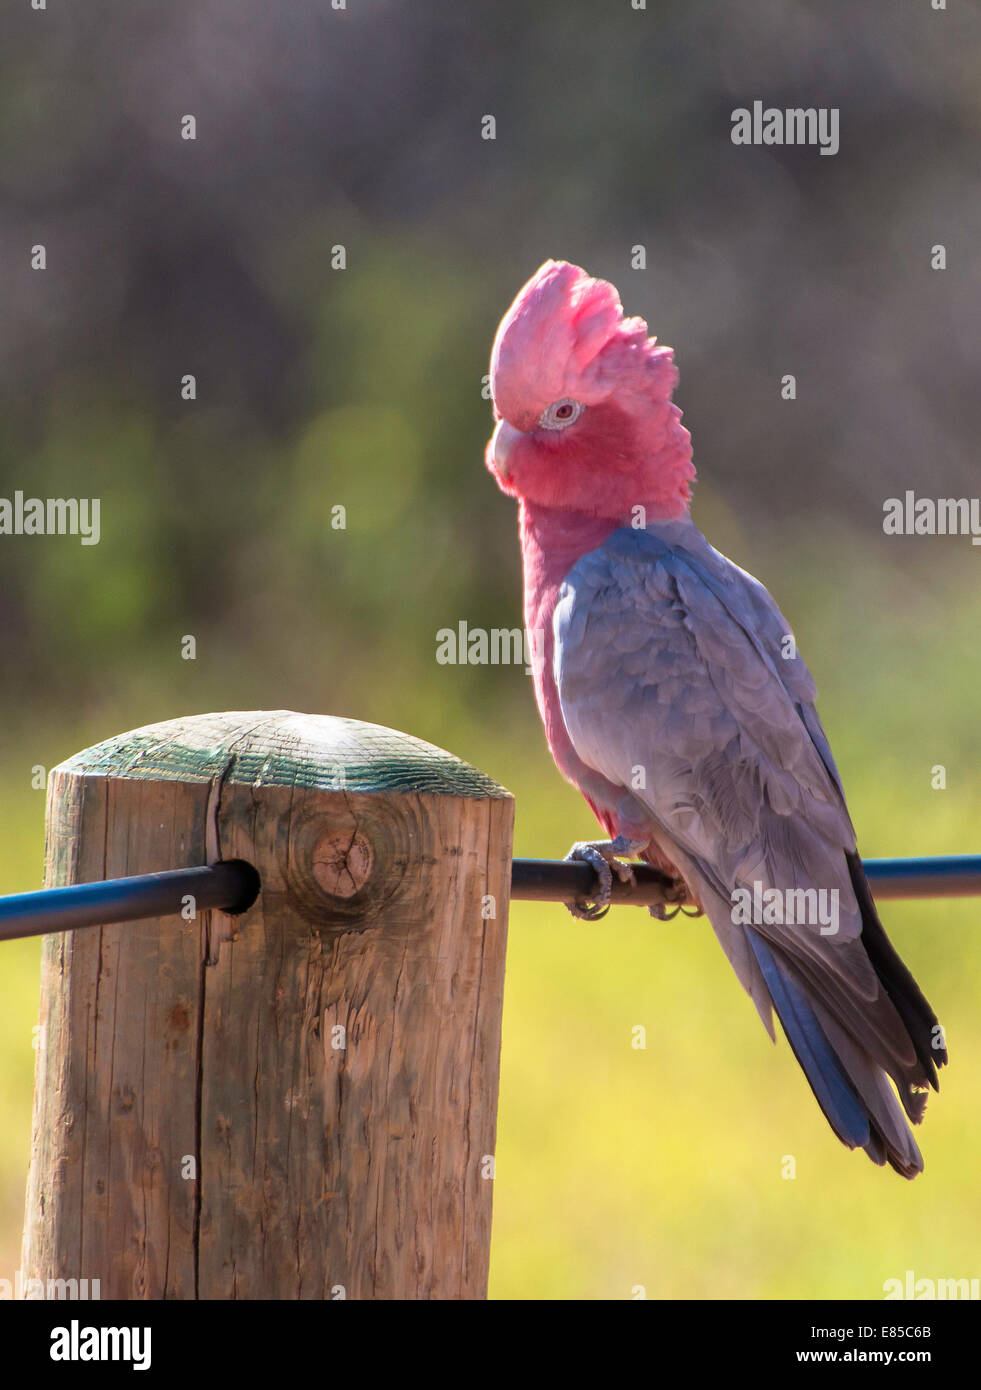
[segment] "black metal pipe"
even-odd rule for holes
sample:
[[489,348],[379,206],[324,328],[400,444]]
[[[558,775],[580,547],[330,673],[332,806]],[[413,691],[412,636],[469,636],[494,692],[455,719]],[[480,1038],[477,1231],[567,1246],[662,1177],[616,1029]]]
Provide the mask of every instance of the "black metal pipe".
[[[218,909],[237,914],[247,909],[259,894],[259,875],[251,865],[235,859],[206,866],[56,888],[0,897],[0,941],[49,933],[179,914],[187,897],[193,897],[196,911]],[[877,899],[967,896],[981,896],[981,856],[964,855],[911,859],[865,860],[865,868]],[[594,871],[587,863],[518,859],[513,860],[511,898],[523,901],[568,901],[590,897],[596,886]],[[612,900],[617,904],[644,906],[675,902],[670,881],[648,865],[635,865],[636,888],[623,884],[614,875]]]
[[932,897],[974,896],[981,894],[981,855],[958,855],[903,859],[876,859],[864,861],[865,870],[875,897],[885,899]]
[[193,898],[196,911],[219,909],[235,913],[243,911],[257,898],[260,877],[252,866],[237,859],[204,866],[47,889],[0,898],[0,941],[180,913],[188,896]]
[[[967,896],[981,896],[981,855],[962,855],[906,859],[874,859],[863,862],[876,899]],[[578,897],[588,899],[595,886],[595,872],[586,863],[516,859],[512,866],[511,899],[526,901],[570,901]],[[676,901],[670,894],[670,881],[649,865],[634,865],[636,889],[621,883],[614,874],[612,899],[615,904],[652,905]]]
[[[516,859],[512,861],[511,900],[564,902],[591,898],[597,886],[595,871],[586,862]],[[664,903],[672,885],[670,880],[649,865],[634,865],[636,889],[621,883],[614,874],[611,900],[618,904],[649,905]]]

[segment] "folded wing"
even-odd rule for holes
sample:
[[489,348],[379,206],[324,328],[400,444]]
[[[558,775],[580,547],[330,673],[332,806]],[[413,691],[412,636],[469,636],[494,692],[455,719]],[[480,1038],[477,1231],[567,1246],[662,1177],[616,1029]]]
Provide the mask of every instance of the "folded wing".
[[[826,1116],[843,1142],[911,1177],[923,1167],[921,1157],[886,1076],[893,1078],[905,1113],[916,1123],[923,1117],[926,1085],[937,1086],[936,1066],[946,1061],[935,1016],[882,930],[861,865],[837,770],[814,706],[815,688],[779,610],[762,585],[713,549],[689,521],[656,524],[646,530],[621,529],[571,570],[556,605],[554,671],[564,721],[579,758],[614,784],[630,789],[650,817],[652,834],[695,889],[721,943],[769,1030],[771,1003]],[[819,921],[734,920],[734,894],[743,889],[757,903],[774,888],[785,903],[836,903],[836,930]]]

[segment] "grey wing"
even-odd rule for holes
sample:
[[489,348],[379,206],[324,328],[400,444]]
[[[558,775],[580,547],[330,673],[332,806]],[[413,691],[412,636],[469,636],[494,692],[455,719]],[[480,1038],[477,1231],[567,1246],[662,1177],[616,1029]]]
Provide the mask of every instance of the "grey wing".
[[[923,1114],[923,1061],[862,944],[863,916],[848,869],[856,840],[830,750],[814,706],[814,685],[800,657],[783,657],[789,630],[772,599],[758,583],[714,551],[688,522],[643,531],[619,530],[571,571],[556,606],[554,671],[564,720],[579,758],[615,784],[629,787],[650,813],[651,823],[697,891],[727,955],[767,1023],[774,982],[752,938],[758,932],[809,996],[829,1031],[837,1031],[893,1077],[914,1120]],[[733,894],[759,890],[826,890],[825,903],[837,902],[837,929],[824,935],[817,925],[754,920],[751,932],[733,919]],[[882,1111],[882,1079],[855,1066],[854,1085],[873,1092]],[[902,1149],[896,1112],[882,1120]]]
[[[768,594],[765,609],[742,573],[701,542],[724,572],[710,573],[698,555],[644,531],[623,531],[577,564],[561,592],[555,614],[555,676],[564,720],[579,757],[613,782],[629,787],[688,854],[704,861],[725,893],[761,880],[774,887],[793,887],[808,870],[828,886],[851,890],[843,854],[855,849],[855,836],[813,702],[815,689],[802,659],[782,660],[779,639],[788,630]],[[861,928],[857,911],[841,924],[842,939],[855,939]],[[800,711],[807,711],[822,744],[813,739]]]

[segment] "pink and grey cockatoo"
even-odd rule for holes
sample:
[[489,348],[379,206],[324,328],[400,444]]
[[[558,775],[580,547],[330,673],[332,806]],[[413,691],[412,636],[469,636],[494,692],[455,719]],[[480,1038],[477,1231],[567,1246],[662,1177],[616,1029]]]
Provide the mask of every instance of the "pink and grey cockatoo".
[[[600,884],[595,902],[569,905],[577,916],[596,918],[609,902],[612,872],[629,878],[628,859],[638,857],[669,873],[703,911],[772,1038],[774,1009],[819,1104],[839,1140],[909,1178],[922,1170],[922,1157],[902,1111],[916,1124],[947,1055],[936,1016],[884,932],[863,869],[835,762],[815,707],[815,683],[788,640],[791,630],[764,586],[710,546],[688,516],[693,468],[689,435],[671,398],[678,377],[670,347],[658,346],[641,318],[625,318],[615,287],[568,263],[547,261],[522,289],[500,324],[491,355],[491,380],[496,426],[485,459],[503,492],[519,498],[526,630],[540,636],[542,659],[533,664],[536,696],[552,756],[562,774],[580,789],[610,839],[574,845],[570,856],[593,864]],[[793,921],[800,906],[818,899],[799,890],[823,890],[837,905],[837,922]],[[734,902],[771,903],[785,894],[792,911],[735,911]]]

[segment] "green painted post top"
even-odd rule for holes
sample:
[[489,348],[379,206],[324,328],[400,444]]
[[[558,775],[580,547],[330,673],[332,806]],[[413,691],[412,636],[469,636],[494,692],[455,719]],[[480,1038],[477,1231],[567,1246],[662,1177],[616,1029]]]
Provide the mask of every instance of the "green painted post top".
[[114,737],[70,757],[54,770],[71,775],[207,783],[219,778],[226,784],[289,786],[316,791],[344,790],[356,793],[414,793],[483,799],[511,797],[509,792],[481,771],[434,745],[386,727],[346,718],[281,710],[215,713],[185,717],[150,725]]

